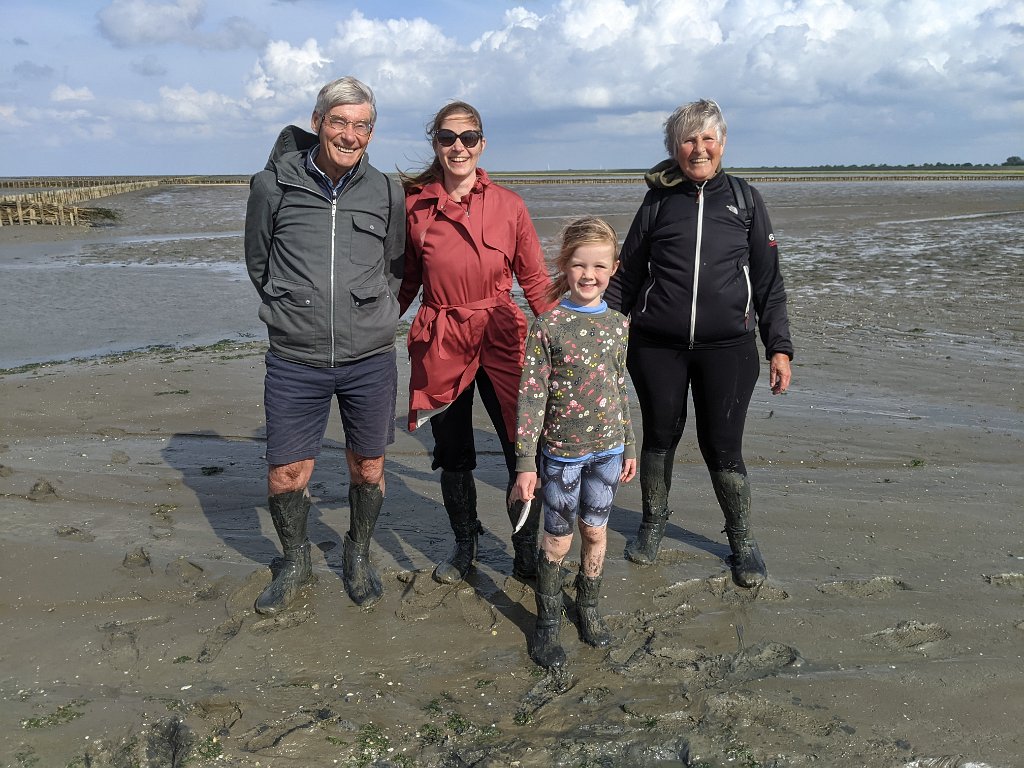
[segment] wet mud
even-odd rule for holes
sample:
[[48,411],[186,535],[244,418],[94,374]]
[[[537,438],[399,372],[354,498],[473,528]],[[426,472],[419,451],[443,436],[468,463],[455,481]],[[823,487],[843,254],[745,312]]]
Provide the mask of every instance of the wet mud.
[[[370,609],[358,609],[343,592],[341,543],[348,526],[343,434],[333,419],[309,489],[314,499],[309,528],[315,577],[287,612],[268,619],[251,610],[281,552],[265,505],[261,343],[245,343],[94,359],[0,375],[0,501],[6,522],[0,536],[0,764],[7,766],[655,766],[1015,768],[1024,753],[1019,727],[1024,688],[1024,547],[1019,457],[1024,454],[1020,391],[1024,333],[1020,269],[997,276],[982,268],[924,289],[891,290],[895,276],[850,258],[858,282],[831,282],[820,229],[838,217],[854,232],[874,222],[935,219],[951,230],[977,220],[954,218],[955,201],[848,199],[842,208],[790,209],[777,192],[778,225],[800,257],[788,282],[798,351],[791,393],[774,399],[759,385],[744,440],[754,499],[754,528],[771,576],[758,590],[739,589],[729,579],[723,522],[689,428],[677,454],[667,535],[657,564],[640,569],[622,556],[639,520],[639,488],[625,485],[615,501],[600,605],[615,639],[609,649],[590,648],[578,636],[573,582],[580,554],[574,548],[565,564],[561,637],[569,662],[559,673],[539,670],[526,652],[535,614],[532,584],[513,578],[500,453],[481,412],[478,425],[480,514],[484,527],[477,564],[464,584],[442,585],[431,579],[432,564],[447,554],[452,540],[428,456],[429,436],[400,430],[387,462],[387,494],[370,553],[385,582],[385,597]],[[998,232],[985,245],[1019,267],[1021,249]],[[987,297],[976,312],[955,297],[958,289]],[[992,216],[1014,204],[1002,191],[990,202]],[[940,247],[921,256],[942,262]]]

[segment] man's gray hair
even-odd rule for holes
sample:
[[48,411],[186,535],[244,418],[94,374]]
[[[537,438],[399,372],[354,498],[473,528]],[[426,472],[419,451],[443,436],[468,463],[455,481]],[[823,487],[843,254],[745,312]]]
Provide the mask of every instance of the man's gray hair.
[[370,124],[375,124],[377,115],[374,94],[369,87],[354,77],[346,76],[328,83],[322,87],[318,94],[314,111],[322,119],[333,108],[339,105],[348,105],[369,104],[371,113]]
[[682,105],[675,110],[665,122],[665,146],[669,156],[674,157],[681,142],[702,132],[709,128],[714,128],[720,142],[726,137],[727,129],[726,122],[719,106],[715,101],[708,99],[701,100]]

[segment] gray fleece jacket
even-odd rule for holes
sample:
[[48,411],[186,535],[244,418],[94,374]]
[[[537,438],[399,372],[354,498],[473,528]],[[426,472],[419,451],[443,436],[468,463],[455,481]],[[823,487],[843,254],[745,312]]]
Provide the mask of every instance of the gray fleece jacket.
[[258,316],[267,325],[271,351],[283,359],[316,367],[333,367],[393,349],[399,316],[397,294],[402,278],[405,242],[404,194],[398,184],[370,165],[365,154],[337,198],[332,201],[304,168],[305,157],[317,141],[316,136],[290,125],[281,132],[265,169],[252,176],[246,214],[244,249],[248,273],[262,300]]

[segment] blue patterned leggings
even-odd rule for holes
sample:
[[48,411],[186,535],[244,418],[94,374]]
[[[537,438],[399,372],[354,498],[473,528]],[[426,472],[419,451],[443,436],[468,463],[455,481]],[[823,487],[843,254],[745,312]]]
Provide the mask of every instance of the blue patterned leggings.
[[577,513],[580,521],[591,527],[601,527],[607,525],[615,493],[618,486],[623,464],[623,454],[593,457],[577,462],[561,462],[542,455],[540,461],[544,518],[544,529],[549,535],[558,536],[571,535],[576,527]]

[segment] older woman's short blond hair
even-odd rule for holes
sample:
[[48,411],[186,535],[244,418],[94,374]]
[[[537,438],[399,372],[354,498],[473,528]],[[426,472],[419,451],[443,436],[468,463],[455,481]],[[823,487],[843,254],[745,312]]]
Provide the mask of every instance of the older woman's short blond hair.
[[665,121],[665,146],[669,156],[674,158],[679,145],[686,139],[696,135],[710,128],[715,130],[720,142],[725,139],[727,132],[726,122],[719,106],[714,100],[702,99],[679,106]]

